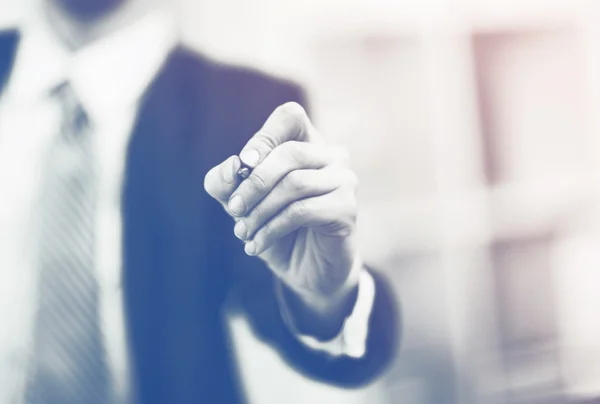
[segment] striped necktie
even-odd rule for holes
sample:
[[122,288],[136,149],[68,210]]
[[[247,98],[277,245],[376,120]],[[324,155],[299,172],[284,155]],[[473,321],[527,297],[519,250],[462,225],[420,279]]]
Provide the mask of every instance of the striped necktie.
[[39,212],[38,253],[39,283],[37,296],[39,300],[33,335],[33,352],[26,390],[26,403],[31,404],[103,404],[111,402],[109,395],[109,374],[107,369],[106,356],[99,319],[99,287],[94,270],[95,217],[98,184],[93,149],[91,126],[86,114],[69,85],[65,82],[53,91],[52,96],[59,103],[62,113],[60,132],[51,141],[43,168]]

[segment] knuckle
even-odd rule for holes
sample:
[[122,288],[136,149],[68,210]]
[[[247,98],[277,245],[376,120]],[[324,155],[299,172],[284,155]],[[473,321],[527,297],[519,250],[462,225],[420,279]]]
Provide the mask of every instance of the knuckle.
[[272,224],[270,222],[266,222],[262,227],[259,232],[257,232],[254,239],[259,244],[263,244],[268,240],[271,235],[273,230],[272,228]]
[[289,190],[295,193],[302,193],[307,190],[308,186],[305,176],[300,173],[302,172],[294,171],[290,173],[285,177],[285,187]]
[[276,142],[273,135],[261,129],[262,130],[258,131],[248,143],[248,145],[256,150],[270,150],[276,147]]
[[333,149],[334,154],[337,160],[346,166],[349,166],[351,161],[351,156],[348,150],[345,148],[341,146],[334,146]]
[[355,172],[351,170],[348,170],[347,173],[347,181],[350,187],[354,189],[355,189],[358,187],[359,183],[359,179]]
[[247,179],[253,188],[260,192],[262,192],[266,190],[267,189],[267,185],[263,179],[257,174],[253,171],[248,177]]
[[354,189],[348,186],[341,186],[333,195],[331,201],[338,209],[336,209],[339,214],[346,215],[350,212],[355,212],[358,206],[356,193]]
[[358,204],[356,196],[354,192],[347,196],[347,201],[346,206],[347,210],[347,214],[353,222],[355,222],[357,218],[358,210]]
[[301,201],[295,201],[291,206],[289,213],[291,220],[302,220],[307,218],[308,214],[308,210],[305,202]]
[[306,116],[306,112],[302,106],[299,103],[292,101],[284,104],[280,107],[281,111],[286,113],[287,114],[297,118],[303,118]]
[[244,222],[245,222],[247,228],[249,233],[252,233],[255,229],[256,226],[259,219],[262,215],[262,208],[259,203],[258,205],[253,208],[247,216]]
[[280,151],[283,155],[284,159],[288,160],[288,164],[292,167],[303,166],[306,159],[302,150],[301,143],[294,141],[290,141],[285,143],[280,146]]

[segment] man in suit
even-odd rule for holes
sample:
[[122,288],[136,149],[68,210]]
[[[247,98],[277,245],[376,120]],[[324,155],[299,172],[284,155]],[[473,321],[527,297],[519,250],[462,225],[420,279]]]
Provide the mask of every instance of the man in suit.
[[[310,122],[302,93],[295,85],[252,71],[212,62],[177,44],[172,15],[157,0],[44,0],[36,15],[18,30],[0,34],[0,186],[4,197],[0,205],[0,298],[2,329],[0,348],[0,402],[75,403],[139,402],[144,403],[238,403],[243,401],[222,311],[225,305],[246,315],[256,335],[273,346],[289,364],[307,376],[337,386],[358,387],[376,378],[394,357],[399,338],[398,315],[393,296],[382,277],[362,262],[356,244],[356,181],[343,150],[329,142]],[[252,171],[246,179],[236,173],[243,164]]]

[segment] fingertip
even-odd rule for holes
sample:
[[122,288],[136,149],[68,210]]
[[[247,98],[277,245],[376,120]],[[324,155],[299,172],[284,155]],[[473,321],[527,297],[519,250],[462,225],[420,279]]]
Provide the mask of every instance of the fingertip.
[[204,188],[207,193],[213,197],[216,195],[217,190],[216,186],[217,186],[215,179],[217,172],[217,167],[213,167],[213,168],[209,170],[206,174],[204,178]]
[[254,242],[253,240],[246,243],[244,249],[246,254],[250,256],[252,256],[256,255],[257,249],[257,247],[255,241]]
[[236,180],[237,171],[241,168],[241,162],[238,156],[232,155],[234,156],[229,157],[223,166],[222,173],[222,177],[224,182],[228,184],[233,184]]
[[250,148],[246,149],[244,149],[240,154],[239,159],[246,165],[252,168],[254,168],[259,164],[260,160],[260,155],[259,153],[256,149]]
[[293,116],[300,118],[302,118],[307,115],[305,110],[299,103],[294,101],[284,103],[281,107],[285,112]]
[[245,240],[248,234],[246,226],[242,220],[238,220],[235,226],[234,227],[234,232],[235,236],[241,240]]
[[242,196],[240,195],[235,195],[229,200],[228,204],[228,208],[231,213],[235,216],[242,216],[246,211],[246,205],[244,200]]

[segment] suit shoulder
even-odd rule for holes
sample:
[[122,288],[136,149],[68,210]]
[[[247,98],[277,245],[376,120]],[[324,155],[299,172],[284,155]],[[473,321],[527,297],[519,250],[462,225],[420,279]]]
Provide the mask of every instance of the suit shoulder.
[[257,69],[243,66],[230,64],[210,59],[192,49],[181,47],[174,52],[174,60],[180,77],[184,78],[186,83],[195,86],[195,90],[205,96],[209,96],[213,102],[227,104],[230,109],[235,106],[242,108],[260,108],[273,109],[277,106],[289,101],[293,101],[306,104],[304,93],[299,85],[290,80],[268,74]]
[[300,87],[288,80],[277,78],[254,69],[214,61],[194,51],[184,47],[177,47],[171,54],[146,94],[142,110],[143,122],[149,130],[155,131],[159,130],[172,137],[172,133],[183,133],[177,138],[189,140],[189,144],[193,143],[196,149],[210,150],[204,157],[203,161],[207,166],[216,164],[227,157],[240,151],[243,146],[261,127],[276,107],[287,102],[294,101],[306,107],[304,95]]

